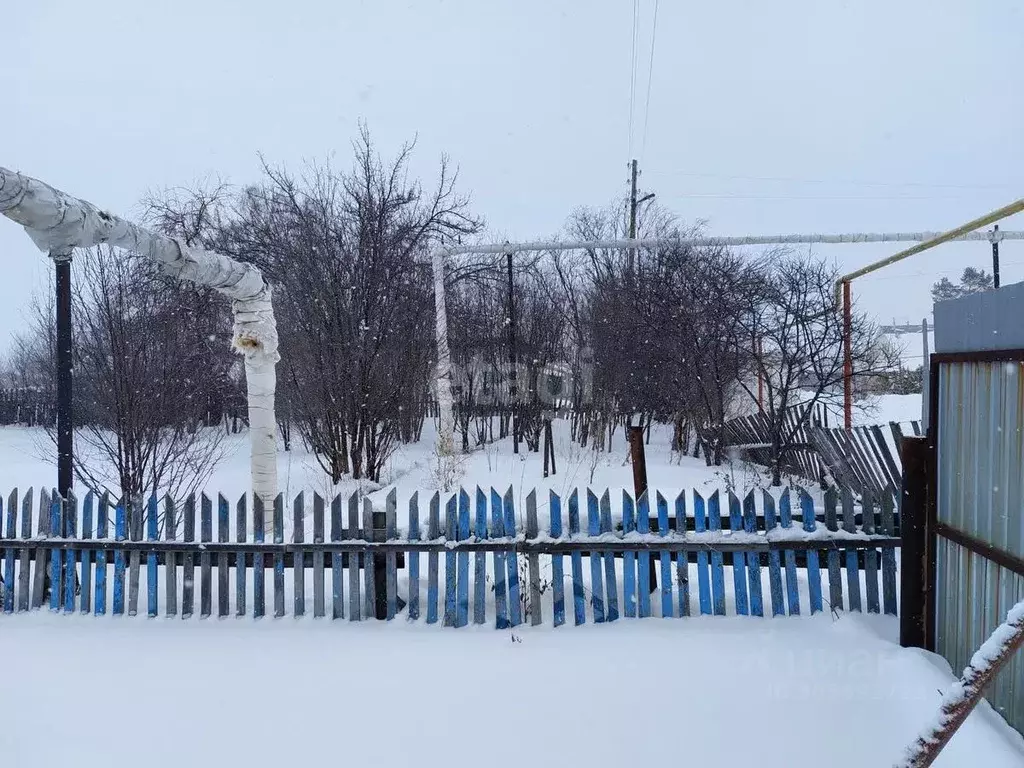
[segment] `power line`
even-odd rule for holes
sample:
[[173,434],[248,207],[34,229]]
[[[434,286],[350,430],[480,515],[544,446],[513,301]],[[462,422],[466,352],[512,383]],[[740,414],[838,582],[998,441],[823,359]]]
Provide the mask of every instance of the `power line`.
[[643,135],[641,151],[641,163],[644,159],[648,132],[648,125],[655,52],[656,34],[658,18],[658,12],[660,0],[655,0],[652,28],[649,67],[645,105]]
[[637,57],[638,28],[639,16],[639,0],[634,0],[633,7],[633,17],[631,39],[630,74],[629,114],[628,135],[628,149],[627,156],[633,156],[633,137],[635,102]]

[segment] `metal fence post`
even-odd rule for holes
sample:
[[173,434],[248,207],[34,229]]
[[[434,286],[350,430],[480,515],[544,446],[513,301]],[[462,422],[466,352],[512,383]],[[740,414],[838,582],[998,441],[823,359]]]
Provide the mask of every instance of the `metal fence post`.
[[928,520],[929,448],[928,437],[903,437],[901,448],[902,472],[902,487],[899,499],[899,519],[901,535],[901,565],[900,644],[904,647],[928,648],[929,644],[926,631],[929,602],[933,597],[928,582]]

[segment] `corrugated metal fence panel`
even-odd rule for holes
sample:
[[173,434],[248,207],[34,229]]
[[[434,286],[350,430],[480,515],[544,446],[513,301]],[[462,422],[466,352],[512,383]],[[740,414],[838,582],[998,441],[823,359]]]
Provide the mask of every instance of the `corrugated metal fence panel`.
[[[1024,578],[980,555],[974,553],[943,537],[938,537],[937,556],[937,580],[938,610],[936,626],[936,651],[948,661],[956,674],[966,667],[975,651],[1004,619],[1006,613],[1015,603],[1024,598]],[[995,709],[1017,730],[1024,731],[1024,648],[1016,653],[1007,667],[1003,669],[987,692],[986,697]]]
[[1024,472],[1024,362],[992,362],[942,363],[939,374],[938,494],[937,514],[938,520],[1018,558],[1024,558],[1024,510],[1022,480]]

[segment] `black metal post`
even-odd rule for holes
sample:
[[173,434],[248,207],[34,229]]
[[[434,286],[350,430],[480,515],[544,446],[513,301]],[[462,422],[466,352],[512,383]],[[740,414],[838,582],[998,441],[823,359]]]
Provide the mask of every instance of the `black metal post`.
[[927,607],[931,596],[928,575],[928,535],[927,522],[929,445],[927,437],[904,437],[901,444],[902,482],[899,510],[899,521],[901,536],[900,644],[904,647],[929,648]]
[[508,319],[510,377],[511,422],[514,453],[519,454],[519,420],[517,416],[518,408],[517,361],[515,325],[514,286],[513,275],[513,254],[509,251],[507,258],[508,306]]
[[[56,284],[56,373],[58,469],[57,490],[64,499],[68,498],[72,488],[73,466],[73,378],[71,284],[71,269],[72,253],[70,249],[49,253],[55,264]],[[61,535],[60,531],[53,534]]]
[[1000,287],[999,257],[999,229],[998,225],[994,225],[993,232],[991,236],[993,267],[993,274],[994,288],[997,289]]

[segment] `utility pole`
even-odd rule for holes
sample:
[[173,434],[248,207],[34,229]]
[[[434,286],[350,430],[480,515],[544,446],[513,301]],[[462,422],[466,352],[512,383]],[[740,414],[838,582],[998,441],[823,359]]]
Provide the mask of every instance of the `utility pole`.
[[[71,306],[71,269],[72,249],[53,250],[49,254],[55,265],[56,313],[56,370],[58,474],[57,489],[62,498],[67,499],[71,493],[73,470],[73,433],[72,414],[73,380]],[[53,535],[64,535],[59,531],[53,531]]]
[[[637,186],[638,168],[637,159],[631,160],[631,180],[630,197],[629,220],[629,240],[635,240],[637,232]],[[632,274],[635,267],[635,259],[636,253],[635,248],[630,248],[628,259],[628,268],[629,274]]]
[[519,438],[517,412],[518,399],[516,342],[515,325],[514,287],[513,276],[513,255],[510,250],[507,254],[508,310],[509,360],[510,364],[510,387],[511,425],[514,453],[519,454]]
[[989,239],[991,243],[992,250],[993,270],[993,276],[994,288],[998,289],[1000,285],[999,256],[999,243],[1002,237],[997,223],[989,234]]

